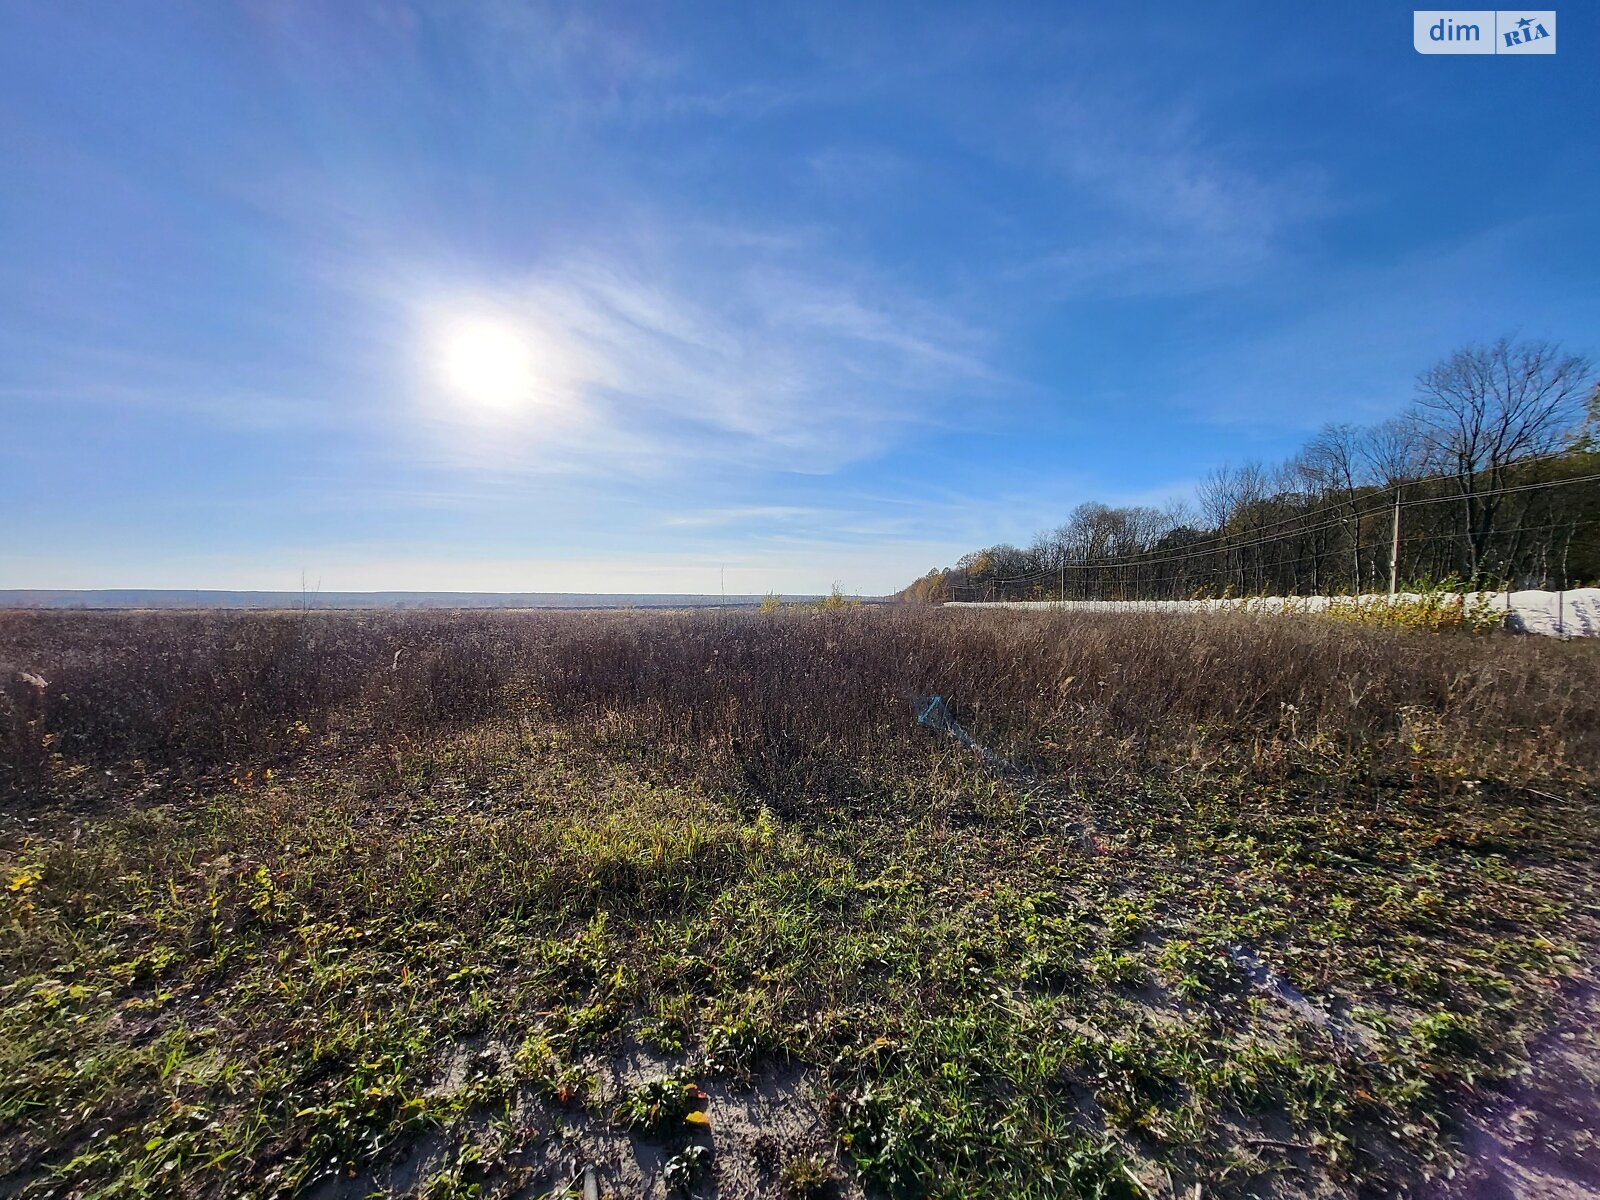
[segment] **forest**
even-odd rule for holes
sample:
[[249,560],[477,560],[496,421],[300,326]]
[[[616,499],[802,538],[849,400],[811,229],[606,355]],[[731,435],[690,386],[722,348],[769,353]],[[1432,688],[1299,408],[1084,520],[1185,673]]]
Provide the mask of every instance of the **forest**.
[[1550,342],[1502,340],[1462,349],[1417,377],[1415,400],[1402,414],[1374,425],[1326,424],[1297,453],[1274,466],[1255,461],[1217,467],[1205,475],[1193,499],[1161,507],[1083,502],[1057,527],[1043,531],[1025,548],[1003,542],[966,554],[954,566],[931,571],[899,594],[910,601],[1034,599],[1179,599],[1250,595],[1324,595],[1381,592],[1395,586],[1428,589],[1569,588],[1600,577],[1600,394],[1591,361]]

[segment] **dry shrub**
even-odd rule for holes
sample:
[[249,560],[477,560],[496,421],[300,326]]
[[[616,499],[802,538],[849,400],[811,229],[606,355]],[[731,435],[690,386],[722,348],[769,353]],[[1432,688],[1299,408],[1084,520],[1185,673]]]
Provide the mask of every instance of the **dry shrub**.
[[324,727],[376,739],[500,715],[563,723],[641,761],[689,769],[781,808],[797,797],[863,798],[886,767],[955,744],[917,726],[914,715],[936,694],[978,740],[1024,765],[1047,755],[1055,764],[1091,767],[1112,752],[1147,763],[1192,753],[1196,745],[1248,768],[1302,754],[1330,766],[1392,762],[1457,773],[1594,778],[1600,754],[1600,647],[1505,635],[1454,639],[1284,616],[1030,613],[874,608],[766,613],[0,614],[0,656],[49,681],[23,740],[18,717],[8,714],[3,749],[9,778],[21,779],[27,747],[50,735],[64,760],[105,763],[138,759],[196,773],[284,750]]
[[419,621],[414,624],[394,624],[389,631],[396,642],[386,670],[380,668],[363,692],[365,712],[383,727],[415,729],[441,724],[457,725],[485,717],[498,707],[502,690],[511,677],[517,645],[505,636],[507,628],[493,623],[442,625]]
[[0,793],[39,779],[43,774],[51,739],[45,730],[44,716],[46,681],[31,673],[20,670],[0,660]]
[[104,762],[139,759],[162,767],[204,767],[253,757],[281,745],[294,722],[327,713],[365,673],[371,647],[360,626],[296,616],[248,616],[220,613],[200,615],[9,614],[0,631],[12,656],[49,682],[44,719],[61,753],[69,759]]

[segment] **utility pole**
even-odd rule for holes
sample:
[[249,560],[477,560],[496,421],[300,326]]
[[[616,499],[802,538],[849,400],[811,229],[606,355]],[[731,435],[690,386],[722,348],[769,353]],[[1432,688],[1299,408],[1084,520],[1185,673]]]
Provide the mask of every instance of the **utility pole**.
[[1060,598],[1063,603],[1065,602],[1065,566],[1063,561],[1060,570]]
[[1397,485],[1395,492],[1392,533],[1389,594],[1392,601],[1397,596],[1400,543],[1401,515],[1400,489]]

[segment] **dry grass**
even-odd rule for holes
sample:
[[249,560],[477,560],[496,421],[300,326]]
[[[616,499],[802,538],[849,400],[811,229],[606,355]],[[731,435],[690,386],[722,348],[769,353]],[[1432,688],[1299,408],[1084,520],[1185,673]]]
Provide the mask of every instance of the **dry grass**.
[[[0,668],[8,680],[0,785],[44,785],[43,763],[122,765],[134,760],[191,773],[231,769],[293,750],[329,730],[386,743],[504,711],[581,722],[654,758],[718,767],[760,789],[809,797],[870,759],[915,753],[927,742],[910,718],[935,694],[977,737],[1024,765],[1043,755],[1059,766],[1101,764],[1110,746],[1122,755],[1221,754],[1260,765],[1305,752],[1373,768],[1411,762],[1420,736],[1441,768],[1511,777],[1592,777],[1600,766],[1600,647],[1497,637],[1468,640],[1273,618],[1112,615],[1045,618],[1030,614],[860,610],[774,614],[172,615],[0,613]],[[49,682],[42,691],[16,681],[21,671]]]

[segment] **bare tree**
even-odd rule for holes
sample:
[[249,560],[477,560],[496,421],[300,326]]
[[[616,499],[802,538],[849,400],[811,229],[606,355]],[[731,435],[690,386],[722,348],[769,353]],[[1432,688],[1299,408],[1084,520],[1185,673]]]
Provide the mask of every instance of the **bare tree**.
[[1197,486],[1197,496],[1204,515],[1216,528],[1224,529],[1245,518],[1250,507],[1264,498],[1267,490],[1266,473],[1260,462],[1248,462],[1239,468],[1226,463],[1208,472]]
[[1212,528],[1221,529],[1231,520],[1237,507],[1236,489],[1231,468],[1224,466],[1209,470],[1196,486],[1196,497],[1203,517]]
[[1584,453],[1600,452],[1600,382],[1597,382],[1591,390],[1585,404],[1586,415],[1574,441],[1573,450]]
[[1422,432],[1414,416],[1403,416],[1390,419],[1362,430],[1358,449],[1364,475],[1377,485],[1387,489],[1393,489],[1422,476],[1427,470],[1427,452]]
[[[1211,470],[1201,481],[1196,491],[1203,511],[1217,529],[1225,535],[1232,535],[1259,526],[1260,508],[1269,491],[1269,475],[1260,463],[1252,461],[1237,468],[1227,465]],[[1232,559],[1236,573],[1235,581],[1242,590],[1246,585],[1246,555],[1244,546],[1232,544],[1224,547],[1225,559]]]
[[1164,540],[1177,530],[1193,527],[1199,518],[1190,503],[1185,498],[1175,497],[1166,502],[1162,510],[1162,516],[1166,528],[1160,540]]
[[1363,432],[1357,427],[1347,424],[1328,424],[1308,443],[1301,456],[1304,471],[1327,498],[1336,504],[1349,542],[1352,590],[1359,590],[1361,577],[1360,560],[1360,512],[1357,493],[1362,469],[1361,451]]
[[1419,376],[1415,414],[1427,451],[1438,469],[1451,474],[1461,496],[1464,529],[1463,566],[1474,581],[1484,576],[1500,495],[1508,468],[1520,460],[1558,450],[1570,441],[1592,373],[1591,363],[1581,356],[1564,354],[1558,345],[1541,341],[1513,342],[1504,337],[1491,345],[1464,348]]

